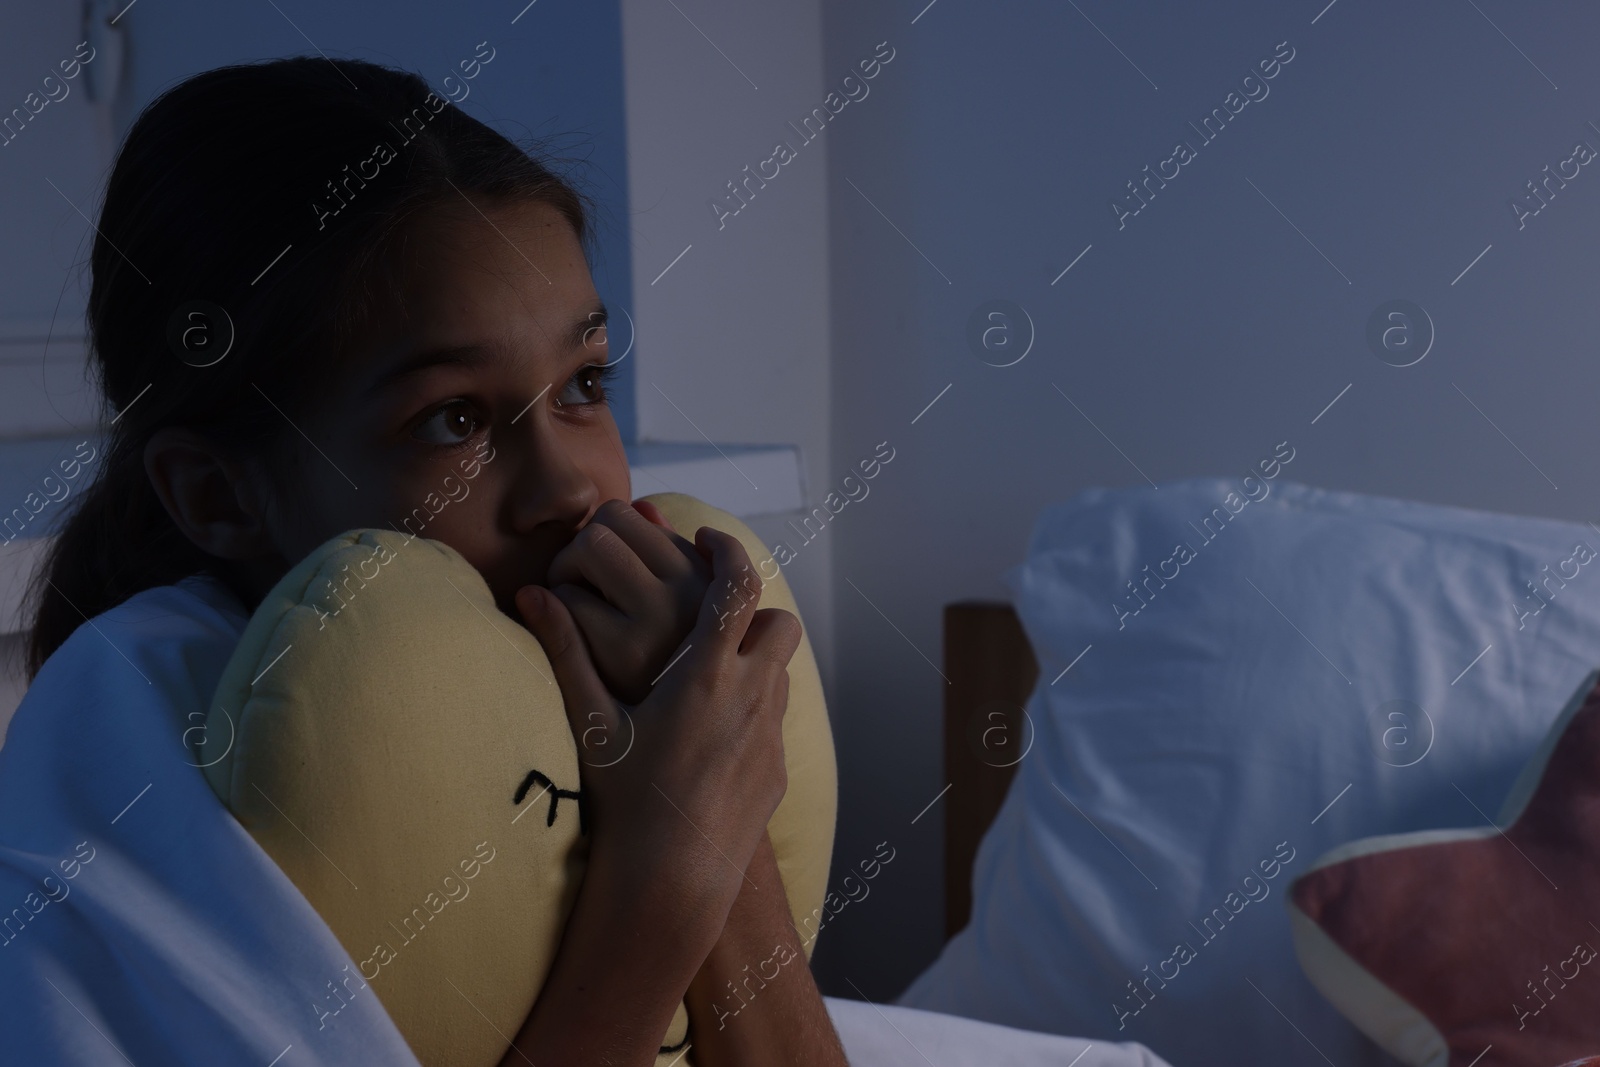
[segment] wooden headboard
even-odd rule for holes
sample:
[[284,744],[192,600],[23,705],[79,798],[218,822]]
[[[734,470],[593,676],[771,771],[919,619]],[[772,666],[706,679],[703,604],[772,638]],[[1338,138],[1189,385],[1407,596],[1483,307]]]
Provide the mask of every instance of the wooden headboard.
[[964,601],[945,605],[943,623],[943,658],[946,677],[944,719],[944,767],[949,789],[943,809],[945,818],[945,935],[947,939],[968,924],[971,908],[971,872],[979,843],[998,811],[1017,767],[1009,753],[1022,754],[1024,742],[1023,710],[1039,673],[1037,662],[1014,609],[1005,602]]

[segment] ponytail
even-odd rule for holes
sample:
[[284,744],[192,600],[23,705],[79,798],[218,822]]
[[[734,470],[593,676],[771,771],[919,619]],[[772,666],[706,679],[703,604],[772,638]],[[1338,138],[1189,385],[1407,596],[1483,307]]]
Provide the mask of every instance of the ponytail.
[[26,674],[30,682],[52,652],[82,623],[143,589],[173,582],[206,568],[209,558],[181,534],[156,496],[143,469],[142,454],[125,435],[112,441],[103,456],[99,474],[77,498],[72,512],[51,541],[26,593],[33,620],[27,648]]

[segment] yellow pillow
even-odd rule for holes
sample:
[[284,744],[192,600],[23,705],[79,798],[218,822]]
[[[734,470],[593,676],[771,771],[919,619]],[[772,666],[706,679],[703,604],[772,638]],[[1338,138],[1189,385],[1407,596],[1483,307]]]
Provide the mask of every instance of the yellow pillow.
[[[578,752],[547,657],[532,633],[498,610],[481,575],[445,544],[388,530],[349,530],[320,546],[279,581],[254,612],[214,695],[199,759],[216,794],[324,918],[361,971],[334,975],[326,996],[312,1011],[330,1016],[371,987],[425,1067],[494,1067],[525,1019],[547,975],[585,869],[589,841],[580,822]],[[794,920],[806,932],[815,931],[828,876],[837,801],[833,743],[813,650],[804,636],[788,668],[791,689],[783,727],[788,790],[768,825]],[[739,537],[766,583],[759,604],[799,612],[778,568],[751,529],[731,515],[680,493],[648,497],[686,539],[704,524]],[[681,1004],[663,1041],[659,1065],[679,1061],[689,1020]]]

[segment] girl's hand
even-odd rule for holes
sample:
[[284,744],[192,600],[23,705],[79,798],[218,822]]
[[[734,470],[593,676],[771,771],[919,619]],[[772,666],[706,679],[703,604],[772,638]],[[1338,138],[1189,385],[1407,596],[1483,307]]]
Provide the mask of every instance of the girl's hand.
[[[787,784],[781,732],[788,692],[787,665],[801,638],[800,622],[790,613],[717,594],[749,570],[749,558],[737,538],[703,527],[696,535],[695,550],[706,557],[717,583],[702,602],[680,659],[632,714],[619,706],[598,675],[577,622],[561,600],[537,585],[518,590],[516,606],[550,658],[579,750],[581,787],[591,837],[587,867],[547,980],[500,1067],[527,1063],[651,1063],[676,1010],[714,946],[722,940],[742,887],[785,898],[775,862],[751,866]],[[794,1031],[785,1023],[761,1029],[786,1042]],[[784,903],[782,921],[794,938]]]
[[704,526],[696,534],[695,551],[708,557],[713,579],[682,650],[667,648],[676,659],[671,669],[631,713],[619,707],[599,675],[577,621],[562,599],[535,585],[518,590],[517,606],[550,658],[579,750],[582,791],[591,829],[590,873],[601,870],[664,902],[675,936],[702,940],[701,951],[715,940],[746,877],[745,871],[787,786],[781,733],[788,692],[787,665],[802,637],[798,618],[783,609],[760,609],[734,582],[752,571],[746,550],[735,537]]
[[693,625],[711,577],[711,567],[691,543],[675,533],[657,508],[645,501],[631,506],[618,499],[602,503],[588,524],[553,558],[545,584],[561,600],[583,634],[601,681],[619,699],[632,706],[643,700]]

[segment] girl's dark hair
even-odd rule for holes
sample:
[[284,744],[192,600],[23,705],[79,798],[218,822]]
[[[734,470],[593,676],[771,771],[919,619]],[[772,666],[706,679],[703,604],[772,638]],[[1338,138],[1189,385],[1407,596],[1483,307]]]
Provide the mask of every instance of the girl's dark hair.
[[[162,94],[139,114],[116,158],[93,242],[88,327],[95,376],[111,413],[97,472],[60,528],[27,592],[33,619],[26,665],[29,681],[78,625],[141,591],[202,571],[221,575],[224,563],[198,549],[174,524],[147,478],[142,454],[153,432],[167,426],[189,427],[241,459],[258,461],[287,450],[321,372],[392,300],[392,253],[408,217],[425,208],[464,200],[538,200],[562,212],[587,250],[589,198],[517,145],[436,95],[418,75],[356,60],[300,57],[219,68],[191,77]],[[225,340],[231,320],[232,347],[220,361],[204,366],[190,324],[210,328],[209,353]]]

